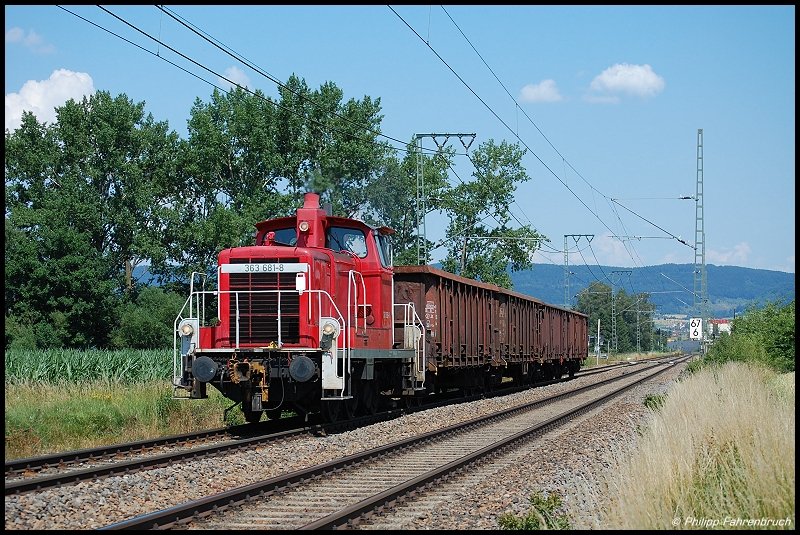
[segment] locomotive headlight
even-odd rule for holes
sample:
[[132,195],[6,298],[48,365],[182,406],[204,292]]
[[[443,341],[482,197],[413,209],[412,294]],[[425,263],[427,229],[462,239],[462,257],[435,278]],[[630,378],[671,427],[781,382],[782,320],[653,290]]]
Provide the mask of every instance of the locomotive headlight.
[[309,230],[310,226],[308,221],[301,221],[299,224],[299,230],[302,232],[306,232]]
[[339,322],[332,318],[322,318],[321,325],[320,348],[325,349],[331,349],[333,339],[339,335],[340,327]]
[[177,332],[180,336],[181,355],[187,355],[198,344],[197,336],[199,325],[197,318],[187,318],[182,320],[178,327]]
[[180,328],[181,334],[184,336],[190,336],[194,333],[194,329],[192,325],[192,324],[187,322],[183,324]]

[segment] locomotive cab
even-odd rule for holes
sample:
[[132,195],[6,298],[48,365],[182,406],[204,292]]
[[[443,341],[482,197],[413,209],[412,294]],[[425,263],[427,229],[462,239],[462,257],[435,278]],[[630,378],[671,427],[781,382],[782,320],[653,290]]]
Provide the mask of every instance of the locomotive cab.
[[[241,406],[247,421],[258,421],[264,412],[273,419],[286,410],[306,415],[321,413],[329,419],[376,410],[383,391],[387,398],[412,394],[424,388],[422,324],[412,305],[399,305],[396,326],[390,235],[394,232],[386,227],[375,228],[359,220],[332,216],[320,207],[318,194],[308,193],[294,216],[258,222],[254,246],[225,249],[219,253],[217,272],[218,290],[196,289],[194,273],[188,300],[175,322],[174,386],[188,398],[205,398],[208,383]],[[394,340],[399,332],[402,340]]]

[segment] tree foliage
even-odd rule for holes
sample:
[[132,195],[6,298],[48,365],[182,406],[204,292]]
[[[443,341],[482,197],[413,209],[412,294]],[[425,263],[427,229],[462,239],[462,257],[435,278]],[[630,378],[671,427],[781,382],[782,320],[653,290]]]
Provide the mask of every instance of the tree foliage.
[[124,94],[113,99],[107,92],[99,91],[79,103],[71,100],[56,110],[57,120],[53,125],[40,124],[32,114],[25,112],[21,127],[12,133],[6,132],[6,317],[15,318],[16,324],[30,326],[24,336],[34,339],[38,347],[101,347],[106,345],[120,299],[133,287],[132,272],[135,265],[147,259],[163,257],[160,202],[168,174],[166,164],[174,160],[177,136],[167,133],[165,125],[144,114],[144,105],[131,102]]
[[795,299],[787,303],[780,301],[773,301],[760,308],[753,306],[749,307],[744,314],[734,319],[731,333],[719,336],[713,343],[703,359],[704,363],[717,364],[732,361],[758,362],[783,373],[795,370]]
[[521,161],[525,151],[504,141],[498,145],[492,139],[478,146],[471,156],[474,165],[473,180],[455,186],[445,193],[442,206],[450,221],[446,234],[447,255],[442,263],[443,269],[462,276],[496,284],[505,288],[511,288],[512,284],[508,269],[515,271],[531,268],[533,254],[545,238],[529,225],[521,225],[515,229],[511,223],[512,216],[511,209],[517,184],[530,180]]
[[173,343],[174,322],[178,313],[185,302],[185,298],[177,294],[165,291],[160,287],[147,286],[140,289],[135,297],[124,304],[121,308],[117,325],[111,334],[112,346],[121,349],[129,348],[136,349],[160,349],[171,347]]
[[[419,222],[417,216],[419,212],[418,193],[419,174],[421,171],[424,190],[419,192],[420,196],[425,194],[427,214],[442,209],[444,196],[450,189],[447,180],[447,169],[452,165],[454,150],[450,147],[445,147],[431,155],[421,153],[412,140],[407,144],[405,154],[402,160],[392,156],[388,157],[383,169],[383,173],[371,188],[370,204],[371,210],[365,219],[373,223],[386,225],[396,231],[392,238],[395,265],[416,265],[418,261],[418,234]],[[426,238],[425,257],[422,262],[426,264],[432,260],[431,253],[436,244]]]
[[[7,347],[153,347],[169,337],[158,325],[177,298],[141,287],[152,281],[136,281],[137,266],[147,266],[156,283],[184,295],[191,281],[213,288],[218,254],[222,249],[251,244],[256,222],[295,213],[305,191],[314,191],[340,215],[394,228],[395,264],[417,264],[419,195],[424,195],[427,213],[443,213],[450,221],[442,243],[426,242],[424,264],[432,261],[431,252],[443,246],[448,253],[441,265],[453,273],[511,288],[510,272],[531,268],[531,256],[546,237],[516,220],[510,209],[517,186],[529,179],[521,160],[526,152],[516,145],[490,140],[472,151],[472,180],[453,185],[448,178],[456,154],[454,148],[442,147],[434,154],[422,154],[413,137],[400,158],[381,136],[381,98],[345,99],[343,91],[330,81],[313,90],[295,74],[279,88],[277,99],[239,87],[228,92],[214,91],[206,102],[197,97],[191,107],[186,140],[145,112],[145,104],[102,91],[56,108],[56,121],[41,125],[31,113],[24,113],[20,129],[6,133],[5,322]],[[647,300],[619,292],[621,350],[630,344],[631,305]]]
[[[291,214],[302,201],[302,193],[311,188],[333,205],[335,215],[351,216],[377,213],[369,202],[372,189],[387,175],[392,165],[388,143],[380,141],[380,99],[343,100],[343,92],[331,81],[312,92],[303,80],[292,75],[276,101],[260,93],[238,88],[224,94],[216,90],[207,103],[196,99],[191,109],[186,141],[144,112],[146,105],[101,91],[78,102],[71,100],[56,109],[56,122],[41,125],[31,113],[24,114],[21,127],[6,134],[5,320],[7,345],[47,347],[105,347],[112,343],[150,344],[131,308],[142,298],[134,276],[136,266],[147,264],[156,281],[184,292],[194,272],[214,278],[219,250],[251,243],[257,221]],[[111,328],[124,319],[127,334]]]
[[[651,351],[665,346],[664,334],[653,328],[653,317],[655,310],[648,293],[628,294],[623,287],[613,292],[611,286],[596,280],[578,295],[575,309],[589,316],[589,332],[594,341],[597,336],[596,329],[597,321],[600,320],[600,329],[601,351],[632,352],[638,350]],[[614,334],[614,317],[616,317],[616,338]]]

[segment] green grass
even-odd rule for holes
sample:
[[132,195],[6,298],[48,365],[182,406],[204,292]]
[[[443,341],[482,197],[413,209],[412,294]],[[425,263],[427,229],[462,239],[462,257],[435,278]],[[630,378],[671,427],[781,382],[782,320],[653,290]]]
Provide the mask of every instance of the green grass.
[[498,517],[498,522],[501,529],[512,530],[538,530],[547,529],[570,530],[570,525],[566,515],[559,511],[562,504],[561,498],[557,494],[552,493],[545,497],[542,493],[538,492],[530,496],[529,501],[532,508],[524,515],[520,516],[509,513],[504,513]]
[[[14,459],[130,441],[146,439],[223,426],[223,411],[232,403],[210,387],[208,400],[172,400],[172,387],[168,380],[150,380],[139,383],[124,383],[109,381],[96,381],[77,384],[66,383],[56,384],[39,383],[5,384],[5,460]],[[239,410],[232,410],[229,415],[231,424],[244,423]]]

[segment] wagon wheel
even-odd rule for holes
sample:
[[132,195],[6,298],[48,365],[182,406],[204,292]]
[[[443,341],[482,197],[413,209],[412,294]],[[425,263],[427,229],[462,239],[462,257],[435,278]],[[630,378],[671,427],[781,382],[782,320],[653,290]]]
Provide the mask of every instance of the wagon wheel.
[[576,371],[578,370],[579,366],[576,366],[574,361],[570,361],[568,364],[568,374],[570,378],[574,378],[575,376]]

